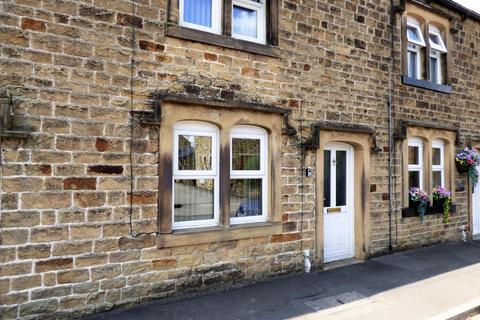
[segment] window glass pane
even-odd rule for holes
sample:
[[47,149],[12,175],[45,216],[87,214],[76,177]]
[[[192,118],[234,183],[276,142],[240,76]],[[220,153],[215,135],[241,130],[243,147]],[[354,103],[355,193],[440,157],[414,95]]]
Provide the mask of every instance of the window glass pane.
[[257,16],[258,12],[255,10],[235,5],[233,7],[233,33],[239,35],[255,38],[257,38]]
[[214,218],[214,179],[176,179],[174,183],[174,221],[176,222],[202,220]]
[[408,173],[409,183],[408,185],[410,189],[412,187],[416,187],[420,188],[420,172],[418,171],[409,171]]
[[416,28],[409,26],[407,26],[407,37],[409,41],[415,41],[419,42],[421,41]]
[[408,51],[408,76],[412,78],[417,78],[417,54],[416,52]]
[[262,179],[232,179],[230,182],[230,216],[234,217],[257,216],[262,215]]
[[415,146],[408,146],[408,163],[411,164],[419,164],[419,147]]
[[330,207],[331,205],[331,189],[330,191],[331,185],[331,151],[327,150],[324,150],[324,207]]
[[179,135],[178,140],[178,170],[212,170],[212,138],[208,136]]
[[433,187],[438,186],[442,186],[441,171],[433,171],[432,174],[432,183]]
[[438,59],[435,57],[430,57],[430,80],[435,83],[439,82],[438,81],[437,69]]
[[441,165],[441,149],[439,148],[432,148],[432,165]]
[[440,42],[438,36],[433,34],[430,34],[429,37],[431,42],[432,42],[437,45],[440,45]]
[[184,18],[183,16],[184,21],[190,23],[200,25],[207,27],[212,27],[212,0],[184,0]]
[[233,138],[232,141],[232,170],[260,170],[260,139]]
[[336,169],[336,206],[346,206],[346,197],[347,187],[346,182],[347,178],[346,167],[347,169],[346,156],[346,151],[336,151],[336,161],[335,165]]

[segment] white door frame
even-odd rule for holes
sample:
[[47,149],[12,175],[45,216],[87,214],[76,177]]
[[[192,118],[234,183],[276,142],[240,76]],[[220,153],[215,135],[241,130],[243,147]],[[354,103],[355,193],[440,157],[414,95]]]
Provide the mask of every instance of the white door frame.
[[[472,236],[476,236],[480,235],[480,179],[475,187],[474,185],[472,196]],[[480,176],[480,167],[476,167],[477,171]]]
[[[354,178],[354,148],[348,144],[342,143],[328,143],[323,150],[336,151],[346,151],[346,191],[347,189],[346,205],[337,207],[335,202],[335,205],[327,208],[323,208],[324,229],[323,233],[324,239],[324,262],[329,262],[337,260],[350,258],[354,256],[355,241],[354,226],[355,217],[354,190],[355,179]],[[325,248],[327,243],[326,238],[326,230],[330,222],[335,224],[335,220],[342,214],[346,214],[347,220],[348,230],[345,230],[345,237],[346,251],[339,253],[329,253]],[[336,191],[335,187],[336,173],[334,164],[331,162],[331,176],[330,191],[332,200],[336,200]],[[333,208],[341,211],[335,211],[335,213],[329,212]],[[335,156],[335,152],[330,153]]]

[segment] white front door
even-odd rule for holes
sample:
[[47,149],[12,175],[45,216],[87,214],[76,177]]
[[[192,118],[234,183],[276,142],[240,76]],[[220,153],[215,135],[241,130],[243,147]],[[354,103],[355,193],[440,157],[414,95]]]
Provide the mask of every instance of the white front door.
[[[480,179],[474,187],[472,201],[472,205],[473,213],[472,218],[472,234],[475,235],[480,235]],[[480,167],[477,167],[477,171],[480,177]]]
[[353,148],[345,144],[336,143],[326,145],[324,149],[324,245],[324,262],[350,258],[354,256],[354,177]]

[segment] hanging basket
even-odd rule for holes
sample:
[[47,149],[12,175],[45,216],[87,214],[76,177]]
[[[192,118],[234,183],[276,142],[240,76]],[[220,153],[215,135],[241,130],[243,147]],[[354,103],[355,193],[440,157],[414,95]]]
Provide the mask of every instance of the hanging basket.
[[457,170],[460,174],[463,174],[468,173],[469,169],[470,168],[466,165],[463,165],[461,164],[457,161],[455,161],[456,166]]

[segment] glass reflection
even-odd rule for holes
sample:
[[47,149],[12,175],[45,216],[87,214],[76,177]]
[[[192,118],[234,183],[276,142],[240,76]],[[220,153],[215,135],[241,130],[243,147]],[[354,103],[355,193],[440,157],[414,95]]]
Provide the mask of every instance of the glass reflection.
[[255,38],[257,37],[257,11],[252,9],[247,8],[234,5],[233,8],[233,33],[239,35]]
[[230,217],[262,216],[262,179],[232,179],[230,182]]
[[212,170],[212,138],[208,136],[179,135],[178,140],[178,170]]
[[260,139],[255,139],[233,138],[232,141],[232,170],[260,170]]
[[176,179],[174,183],[174,222],[190,221],[212,219],[214,218],[214,179]]

